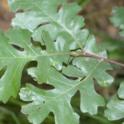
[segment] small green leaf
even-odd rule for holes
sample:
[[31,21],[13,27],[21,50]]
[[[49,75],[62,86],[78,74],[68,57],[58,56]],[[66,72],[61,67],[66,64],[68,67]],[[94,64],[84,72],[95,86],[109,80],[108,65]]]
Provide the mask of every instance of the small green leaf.
[[117,7],[113,9],[113,17],[112,15],[111,20],[115,26],[121,29],[121,33],[120,33],[123,37],[124,35],[124,15],[123,17],[124,13],[124,7]]
[[120,87],[118,91],[118,94],[121,99],[124,99],[124,83],[123,81],[120,85]]
[[118,97],[116,96],[115,96],[111,99],[107,105],[107,110],[105,110],[105,116],[110,120],[118,120],[124,118],[124,91],[123,90],[124,86],[124,82],[122,82],[118,91],[118,95],[117,93]]
[[[98,68],[96,70],[93,75],[93,79],[94,77],[98,83],[102,86],[107,86],[112,84],[113,80],[112,76],[109,75],[106,71],[106,70],[110,70],[112,69],[110,65],[103,62],[101,66]],[[99,62],[95,59],[89,58],[85,58],[82,57],[74,59],[73,64],[74,65],[81,69],[81,70],[84,75],[88,75],[91,71],[92,69],[93,71],[93,67]]]
[[107,110],[105,110],[105,115],[108,119],[109,120],[118,120],[123,118],[124,116],[124,100],[119,100],[116,96],[112,98],[107,105]]

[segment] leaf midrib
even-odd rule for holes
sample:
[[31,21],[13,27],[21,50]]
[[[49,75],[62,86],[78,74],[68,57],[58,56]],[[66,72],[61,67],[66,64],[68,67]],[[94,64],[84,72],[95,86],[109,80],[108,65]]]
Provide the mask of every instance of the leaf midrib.
[[82,81],[78,81],[80,82],[70,88],[66,90],[60,94],[54,97],[46,97],[42,96],[47,102],[56,101],[56,99],[61,98],[64,96],[67,96],[68,93],[76,89],[79,90],[79,89],[76,88],[80,87],[80,85],[81,85],[91,78],[96,70],[102,63],[104,61],[100,60],[102,61],[99,61],[93,69],[86,77],[86,79],[85,77]]
[[29,55],[27,56],[12,56],[4,57],[0,57],[0,59],[33,59],[46,56],[46,57],[55,56],[62,56],[71,55],[71,52],[58,52],[54,53],[46,53],[44,54],[40,53],[43,55],[37,55],[33,56],[35,55],[31,56]]
[[100,62],[98,62],[91,72],[88,74],[86,78],[84,78],[84,80],[79,82],[79,83],[72,87],[66,91],[64,92],[60,95],[56,97],[55,98],[55,99],[62,96],[66,95],[67,93],[72,91],[73,90],[77,88],[84,83],[89,79],[91,78],[93,74],[100,65],[102,62],[101,60]]
[[45,13],[36,3],[34,4],[38,9],[39,7],[39,10],[43,12],[43,14],[49,18],[55,23],[57,24],[65,30],[72,38],[76,43],[77,41],[77,43],[82,50],[82,44],[76,40],[76,39],[70,31],[71,30],[67,30],[69,29],[67,28],[62,24],[57,21],[51,16],[47,13]]

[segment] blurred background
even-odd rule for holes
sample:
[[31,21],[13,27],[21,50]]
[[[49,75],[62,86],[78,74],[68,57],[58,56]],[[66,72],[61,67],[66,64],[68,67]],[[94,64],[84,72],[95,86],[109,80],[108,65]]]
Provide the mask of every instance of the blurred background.
[[[112,15],[112,9],[115,7],[120,6],[124,6],[124,0],[69,0],[69,2],[73,2],[72,1],[76,2],[82,7],[82,11],[79,14],[85,18],[86,28],[88,28],[95,36],[98,44],[100,48],[104,50],[106,49],[108,53],[109,58],[124,63],[124,38],[119,36],[119,29],[115,28],[112,24],[110,20],[110,18]],[[18,100],[13,100],[12,98],[8,104],[4,105],[5,104],[0,103],[0,124],[29,124],[29,123],[26,119],[20,112],[20,106],[22,103]],[[103,114],[102,109],[100,110],[101,114],[94,116],[87,115],[83,114],[79,111],[79,101],[78,97],[75,96],[73,100],[72,101],[72,105],[73,105],[75,109],[81,116],[80,124],[121,124],[121,121],[111,122],[104,118]],[[113,72],[109,72],[115,77],[115,81],[111,87],[107,88],[101,88],[97,86],[96,87],[97,92],[101,94],[107,99],[113,95],[117,90],[121,81],[124,81],[124,69],[115,65],[111,65],[113,66]],[[0,29],[6,31],[10,27],[11,19],[14,17],[14,13],[11,12],[8,5],[7,0],[0,0]],[[44,121],[44,124],[54,124],[54,121],[52,117],[54,115],[50,115],[47,120]],[[79,96],[78,92],[76,95]]]
[[7,30],[8,29],[10,25],[10,21],[12,17],[12,14],[9,10],[9,9],[8,5],[7,0],[0,0],[0,28],[4,30]]

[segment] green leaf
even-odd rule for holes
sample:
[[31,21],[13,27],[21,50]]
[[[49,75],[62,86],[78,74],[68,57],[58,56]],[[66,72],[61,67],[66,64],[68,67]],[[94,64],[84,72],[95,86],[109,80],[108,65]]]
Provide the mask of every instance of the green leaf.
[[85,76],[80,69],[75,67],[76,66],[69,65],[68,67],[64,67],[62,71],[64,74],[69,76],[70,77],[84,77]]
[[98,110],[99,105],[100,106],[104,106],[105,105],[104,100],[98,93],[97,94],[94,88],[94,85],[92,79],[88,79],[87,78],[86,83],[84,79],[84,82],[85,83],[86,84],[82,85],[82,87],[80,86],[81,101],[81,103],[80,107],[82,112],[87,113],[91,113],[89,114],[93,115],[97,114]]
[[[56,124],[60,123],[65,124],[71,123],[78,124],[78,117],[73,110],[70,104],[71,99],[74,94],[79,90],[80,91],[81,99],[81,103],[80,105],[82,112],[88,112],[91,114],[96,114],[98,106],[103,106],[104,104],[104,99],[99,95],[98,95],[94,89],[93,83],[91,79],[96,67],[99,67],[100,63],[98,63],[92,72],[83,80],[70,80],[63,76],[58,72],[54,69],[49,70],[49,73],[51,73],[48,79],[49,84],[53,85],[55,88],[55,89],[48,91],[42,90],[30,85],[29,84],[26,88],[22,88],[20,94],[21,99],[27,102],[32,102],[28,104],[23,106],[22,108],[22,112],[28,115],[29,120],[35,124],[39,124],[40,123],[47,117],[50,112],[54,113]],[[70,116],[67,117],[68,113]],[[93,102],[92,103],[92,104],[89,103]]]
[[[98,106],[104,106],[104,98],[95,91],[94,84],[94,79],[102,86],[106,86],[112,83],[113,79],[106,71],[111,69],[111,66],[107,63],[103,62],[103,60],[96,60],[92,58],[88,57],[80,57],[74,56],[70,53],[76,53],[84,51],[96,52],[97,49],[94,36],[90,34],[88,30],[84,29],[84,19],[78,15],[80,8],[76,3],[68,3],[64,0],[34,0],[13,0],[10,3],[10,4],[14,11],[18,11],[23,10],[22,12],[18,12],[12,22],[12,28],[5,35],[1,34],[0,43],[0,71],[5,69],[5,73],[1,76],[0,81],[0,85],[6,89],[0,91],[0,100],[6,102],[11,97],[16,96],[20,86],[21,79],[21,75],[25,65],[32,61],[37,61],[37,67],[30,67],[26,70],[31,77],[39,84],[47,84],[52,85],[53,89],[48,90],[44,88],[37,87],[29,84],[20,90],[20,97],[24,102],[28,102],[22,107],[22,112],[27,115],[30,122],[36,124],[42,123],[45,118],[52,112],[54,115],[56,124],[79,124],[79,116],[73,109],[71,105],[71,99],[79,90],[80,94],[80,108],[82,112],[87,113],[93,115],[98,113]],[[15,82],[18,87],[15,88]],[[19,69],[17,65],[21,66]],[[10,75],[7,73],[10,71]]]
[[[56,37],[61,35],[65,39],[72,44],[70,44],[70,49],[75,49],[78,47],[82,48],[83,42],[84,41],[87,39],[88,33],[87,31],[86,37],[82,38],[82,36],[86,31],[82,29],[84,26],[84,19],[80,16],[77,15],[81,8],[76,4],[74,3],[67,4],[61,0],[60,1],[54,0],[50,1],[48,0],[36,1],[36,3],[34,3],[34,1],[27,0],[23,2],[25,3],[23,6],[22,1],[23,0],[18,0],[12,4],[12,8],[14,8],[14,10],[22,9],[27,10],[28,7],[28,11],[24,11],[23,13],[19,13],[15,15],[17,16],[13,19],[12,24],[13,26],[17,26],[23,28],[23,29],[27,29],[31,31],[34,31],[34,28],[36,32],[37,32],[44,30],[48,31],[52,39],[52,40],[56,40]],[[34,38],[35,40],[37,36],[38,37],[40,38],[42,37],[35,34]],[[26,18],[26,22],[21,20],[25,20]],[[48,29],[52,29],[52,33],[51,30]]]
[[123,92],[124,87],[124,83],[123,81],[120,85],[120,87],[118,91],[119,98],[124,99],[124,90]]
[[[110,65],[106,63],[103,62],[102,64],[103,65],[96,69],[96,70],[93,75],[93,78],[96,79],[97,82],[102,86],[107,86],[111,85],[113,81],[113,77],[109,75],[106,71],[106,70],[110,70],[112,69]],[[73,64],[75,66],[81,69],[83,75],[85,75],[85,76],[89,74],[93,68],[95,64],[96,66],[98,62],[96,59],[89,58],[85,58],[82,57],[74,59]]]
[[[5,102],[12,96],[16,96],[20,86],[21,77],[22,71],[24,68],[24,67],[28,62],[36,60],[38,63],[39,71],[37,68],[37,73],[36,73],[37,75],[41,68],[42,70],[42,74],[45,74],[45,76],[43,76],[41,81],[43,82],[47,80],[44,78],[47,77],[48,70],[46,70],[46,68],[48,69],[52,68],[50,66],[56,67],[59,71],[62,67],[62,63],[67,61],[68,59],[68,55],[65,56],[63,52],[65,50],[66,53],[66,49],[63,48],[59,49],[56,44],[56,47],[54,44],[49,38],[49,34],[44,41],[46,45],[46,51],[43,50],[35,47],[31,42],[31,33],[25,30],[15,29],[10,29],[6,34],[6,36],[4,36],[1,32],[0,37],[0,42],[1,40],[0,49],[1,47],[0,54],[0,60],[1,58],[0,65],[0,69],[7,67],[3,76],[1,77],[0,82],[1,87],[0,92],[0,100],[4,102]],[[24,49],[24,51],[20,51],[19,52],[19,48],[23,49]],[[43,36],[44,34],[43,39],[46,34],[44,31]],[[15,47],[14,48],[14,45],[17,46]],[[20,47],[17,49],[16,47],[18,47]]]
[[[34,124],[39,124],[47,117],[50,112],[54,113],[55,119],[56,124],[66,124],[70,123],[74,124],[78,124],[79,120],[79,116],[75,113],[71,106],[70,101],[71,97],[67,94],[68,95],[64,95],[64,92],[60,94],[60,89],[59,91],[55,90],[48,92],[37,88],[29,85],[25,88],[22,88],[21,90],[20,97],[25,101],[31,101],[33,102],[29,104],[22,107],[22,112],[29,115],[28,117],[29,121],[33,123]],[[59,78],[57,79],[53,79],[59,81],[55,83],[62,83],[64,85]],[[70,85],[69,84],[65,84],[68,85]],[[67,82],[67,80],[65,81]],[[69,83],[70,81],[68,82]],[[64,89],[64,86],[63,87]]]
[[[0,32],[0,69],[4,68],[5,66],[6,68],[6,69],[4,73],[0,79],[0,100],[4,102],[8,101],[8,100],[11,96],[16,97],[17,93],[19,90],[21,78],[22,71],[26,62],[28,61],[28,58],[26,58],[25,54],[20,54],[22,53],[13,48],[11,44],[13,43],[11,42],[6,38],[4,34]],[[29,34],[29,33],[24,31],[24,33],[23,31],[24,37],[23,36],[22,41],[25,41],[25,38],[27,38]],[[21,35],[20,36],[21,38]]]
[[117,93],[118,96],[114,96],[109,102],[107,105],[107,110],[105,110],[105,116],[110,120],[118,120],[124,118],[124,89],[123,91],[124,86],[124,82],[122,82],[118,91],[118,95]]
[[[1,65],[1,67],[4,67],[3,63],[6,64],[5,60],[11,59],[13,64],[13,62],[19,61],[19,65],[23,64],[23,68],[21,65],[21,70],[17,70],[17,71],[18,72],[14,73],[14,77],[16,77],[15,81],[19,86],[20,82],[19,83],[20,79],[16,74],[20,74],[20,77],[25,64],[31,61],[35,60],[39,63],[37,67],[28,69],[28,73],[35,78],[35,80],[39,83],[44,83],[42,82],[48,83],[55,87],[55,90],[48,92],[47,90],[48,95],[46,95],[46,99],[44,100],[45,102],[49,99],[49,93],[52,97],[50,99],[55,102],[54,105],[58,105],[58,109],[60,108],[59,105],[61,105],[58,101],[58,99],[53,100],[54,99],[53,97],[61,98],[65,105],[69,104],[71,100],[71,98],[79,89],[81,96],[81,108],[82,112],[88,112],[91,114],[96,114],[98,106],[102,106],[104,105],[104,101],[102,97],[95,92],[92,79],[93,75],[100,66],[102,66],[102,62],[97,61],[93,66],[94,68],[90,70],[89,69],[89,73],[83,73],[83,71],[75,67],[75,71],[80,72],[78,76],[76,81],[74,80],[68,79],[59,72],[62,68],[63,67],[62,63],[67,62],[69,58],[69,57],[68,53],[66,56],[65,52],[69,50],[66,45],[61,45],[64,47],[59,47],[57,46],[59,45],[52,41],[47,32],[42,32],[41,36],[46,47],[46,50],[43,50],[36,47],[32,44],[31,39],[31,33],[25,30],[16,29],[12,29],[7,32],[6,37],[2,35],[0,35],[8,40],[6,42],[4,38],[2,41],[1,48],[2,52],[1,55],[1,59],[3,62]],[[78,123],[77,115],[76,115],[72,112],[73,110],[70,106],[66,106],[65,111],[67,108],[67,113],[71,112],[73,115],[69,121],[74,123]],[[28,99],[23,99],[23,96],[27,96],[25,92],[21,92],[21,99],[25,101],[31,101],[29,98],[33,95],[26,97]],[[9,93],[12,90],[7,88],[8,92],[5,97],[3,98],[7,100],[13,95]],[[20,51],[18,50],[14,47],[11,46],[15,45],[24,49],[24,51]],[[23,111],[24,113],[29,115],[30,116],[30,110],[28,113],[24,106]],[[48,113],[53,112],[56,116],[56,113],[60,110],[57,110],[57,112],[50,110],[49,108]],[[35,123],[35,118],[37,121],[37,119],[34,115],[34,121],[30,118],[29,119],[31,122]],[[42,101],[44,95],[45,91],[41,94],[40,98]],[[2,76],[6,79],[10,78],[7,74]],[[5,91],[2,91],[1,94],[1,100],[6,101],[2,99],[3,94],[2,93]],[[43,118],[47,117],[48,114],[43,115],[41,114]],[[10,82],[13,86],[13,82],[7,81],[7,86]],[[42,107],[41,100],[40,102],[36,100],[41,106],[39,107]],[[64,121],[65,124],[67,123],[67,122],[66,118],[62,120]],[[36,108],[33,106],[34,111],[37,111],[37,105]],[[56,123],[57,123],[59,118],[57,115],[56,119]],[[89,101],[93,103],[92,105],[88,105]],[[14,67],[10,65],[12,72]],[[7,49],[10,49],[9,53],[8,53]],[[2,82],[1,82],[2,85],[6,83]],[[46,107],[45,111],[47,112],[46,110],[49,104]],[[42,122],[42,120],[39,120],[40,121],[36,123]],[[80,69],[84,66],[85,69],[85,67],[83,64]],[[16,90],[15,95],[17,95],[17,91]],[[83,79],[85,75],[86,77],[87,78]],[[18,64],[15,63],[14,66]],[[31,92],[36,92],[32,90]],[[66,99],[64,97],[68,96]],[[6,46],[5,43],[8,47],[4,47]],[[82,72],[82,76],[81,78],[81,74]],[[2,48],[7,48],[3,49]],[[73,64],[72,67],[74,66]]]
[[115,26],[121,29],[121,33],[120,33],[123,37],[124,35],[124,15],[123,17],[124,13],[124,7],[117,7],[113,9],[113,17],[111,17],[111,20]]
[[113,97],[110,101],[107,106],[107,110],[105,111],[105,115],[108,119],[109,120],[118,120],[123,118],[124,116],[124,101],[123,100],[119,100],[117,97]]

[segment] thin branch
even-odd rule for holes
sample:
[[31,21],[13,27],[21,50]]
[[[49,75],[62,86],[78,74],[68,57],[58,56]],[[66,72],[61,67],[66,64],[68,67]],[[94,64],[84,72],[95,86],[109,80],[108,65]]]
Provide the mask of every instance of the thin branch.
[[97,54],[85,51],[80,51],[82,52],[71,52],[72,57],[73,56],[77,56],[75,57],[79,56],[88,57],[94,58],[98,60],[100,60],[113,64],[123,67],[124,67],[124,64],[116,61],[114,60],[109,59],[102,56],[97,55]]

